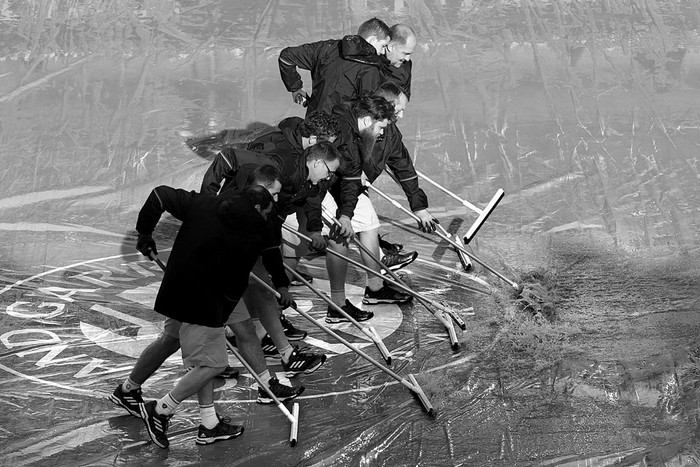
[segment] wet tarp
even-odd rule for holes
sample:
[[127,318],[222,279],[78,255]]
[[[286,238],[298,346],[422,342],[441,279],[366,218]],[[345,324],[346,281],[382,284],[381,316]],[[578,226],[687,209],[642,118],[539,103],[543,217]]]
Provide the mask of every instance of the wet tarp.
[[[5,465],[692,465],[698,464],[698,374],[700,202],[700,74],[698,1],[614,0],[547,1],[409,0],[298,2],[144,0],[140,1],[78,2],[0,0],[0,441],[0,457]],[[546,338],[518,339],[502,316],[488,312],[492,298],[463,286],[496,293],[510,285],[482,267],[465,275],[449,245],[417,232],[408,216],[373,194],[387,237],[421,254],[405,275],[416,289],[462,313],[467,323],[458,352],[451,350],[445,328],[420,304],[378,307],[372,323],[394,354],[392,372],[415,375],[437,408],[437,417],[428,418],[408,389],[289,310],[288,317],[311,333],[304,344],[331,357],[318,371],[291,381],[303,385],[298,446],[288,447],[289,422],[274,407],[255,405],[256,386],[249,376],[219,382],[217,408],[247,427],[242,438],[203,447],[194,444],[199,418],[195,400],[186,401],[172,421],[170,449],[162,450],[150,443],[143,424],[105,400],[160,330],[160,317],[151,310],[161,270],[134,251],[135,216],[152,188],[161,184],[197,190],[209,160],[193,152],[185,140],[229,130],[230,141],[244,141],[290,115],[304,115],[280,81],[276,58],[283,47],[354,33],[361,22],[373,16],[410,25],[418,32],[411,101],[399,125],[418,170],[482,208],[501,187],[507,194],[469,248],[510,280],[546,273],[557,291],[557,319]],[[424,182],[431,210],[447,229],[463,234],[477,214]],[[184,373],[177,353],[143,386],[146,398],[162,397]],[[496,358],[505,348],[537,359],[528,375]],[[322,320],[327,306],[306,288],[295,288],[300,304]],[[178,223],[164,218],[155,234],[165,259]],[[320,290],[329,291],[322,257],[302,262]],[[341,334],[381,361],[377,350],[358,332],[341,325]],[[557,334],[570,351],[557,358],[541,346]],[[351,274],[350,300],[360,303],[365,274]],[[404,202],[400,188],[383,176],[376,185]]]

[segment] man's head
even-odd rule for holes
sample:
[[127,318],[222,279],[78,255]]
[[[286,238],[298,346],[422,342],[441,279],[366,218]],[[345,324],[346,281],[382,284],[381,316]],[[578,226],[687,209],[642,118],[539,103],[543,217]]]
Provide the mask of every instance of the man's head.
[[308,170],[308,174],[307,179],[311,184],[316,185],[321,181],[330,179],[332,175],[340,167],[340,154],[338,150],[331,142],[326,141],[322,141],[308,148],[304,151],[306,163]]
[[246,180],[246,186],[260,186],[265,188],[269,193],[274,201],[278,201],[278,196],[282,188],[280,171],[275,167],[271,165],[263,165],[258,167],[257,167],[250,172]]
[[250,185],[245,187],[241,190],[241,194],[251,203],[264,219],[267,219],[273,208],[273,198],[269,191],[264,187],[260,185]]
[[299,126],[299,132],[302,138],[302,144],[303,150],[314,145],[318,142],[325,141],[333,142],[338,136],[340,132],[337,116],[331,115],[324,111],[314,111],[309,113]]
[[394,105],[395,112],[394,119],[399,119],[403,117],[403,113],[408,103],[408,98],[404,90],[393,81],[386,81],[376,88],[374,93],[382,97]]
[[375,17],[368,20],[361,24],[356,35],[360,36],[373,46],[379,55],[383,55],[387,45],[391,39],[390,28],[381,20]]
[[381,96],[374,94],[365,94],[352,104],[358,119],[358,128],[363,135],[368,134],[373,135],[375,139],[382,133],[384,128],[394,119],[395,110],[393,104]]
[[409,61],[413,52],[417,44],[417,40],[415,32],[409,26],[402,24],[395,24],[390,29],[391,40],[386,47],[385,56],[393,67],[400,68],[404,62]]

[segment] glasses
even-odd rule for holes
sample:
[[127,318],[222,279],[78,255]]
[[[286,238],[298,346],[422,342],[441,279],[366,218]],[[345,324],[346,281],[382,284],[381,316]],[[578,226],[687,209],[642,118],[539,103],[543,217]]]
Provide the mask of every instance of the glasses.
[[333,172],[324,160],[321,160],[321,161],[324,165],[326,168],[328,173],[324,179],[325,180],[329,180],[332,178],[333,174]]

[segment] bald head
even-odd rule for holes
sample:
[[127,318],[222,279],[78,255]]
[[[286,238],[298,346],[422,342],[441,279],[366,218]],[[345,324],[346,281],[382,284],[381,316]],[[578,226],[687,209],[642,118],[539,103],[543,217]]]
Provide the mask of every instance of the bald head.
[[399,68],[403,65],[403,63],[410,60],[417,44],[417,40],[415,32],[411,27],[404,24],[395,24],[390,29],[391,35],[391,39],[386,48],[386,56],[392,66]]

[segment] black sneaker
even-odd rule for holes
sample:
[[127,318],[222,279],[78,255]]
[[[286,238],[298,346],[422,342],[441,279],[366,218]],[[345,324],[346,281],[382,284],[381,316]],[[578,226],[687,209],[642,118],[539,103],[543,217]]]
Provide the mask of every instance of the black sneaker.
[[216,442],[235,438],[241,435],[244,431],[244,427],[239,425],[234,425],[230,423],[231,419],[228,417],[222,417],[217,414],[219,422],[214,428],[209,429],[200,424],[197,438],[195,439],[196,444],[203,445],[210,444]]
[[147,428],[149,436],[154,443],[161,448],[165,448],[169,447],[169,441],[166,433],[168,429],[169,421],[171,416],[161,415],[156,412],[156,405],[157,401],[150,401],[146,403],[140,403],[139,405],[141,416]]
[[139,404],[144,403],[142,396],[142,392],[141,388],[136,389],[128,392],[124,392],[120,383],[109,398],[109,400],[113,403],[127,410],[132,415],[140,418],[141,416]]
[[[313,276],[310,275],[302,272],[298,270],[294,270],[295,272],[305,280],[310,283],[314,282],[313,281]],[[299,280],[296,276],[290,278],[290,285],[293,286],[301,286],[305,284]]]
[[402,244],[387,242],[389,241],[384,240],[382,236],[378,235],[379,241],[379,245],[385,255],[394,254],[398,254],[403,248]]
[[[341,308],[357,322],[365,321],[370,319],[374,316],[373,312],[360,309],[353,305],[350,301],[346,299],[345,304]],[[334,323],[349,322],[349,319],[337,311],[334,307],[328,306],[326,320],[325,318],[326,323]]]
[[378,304],[382,303],[393,304],[405,303],[412,300],[414,296],[403,293],[391,288],[384,282],[383,287],[376,291],[373,291],[367,287],[365,289],[364,297],[362,301],[365,304]]
[[294,347],[287,363],[282,360],[282,366],[285,371],[285,376],[292,377],[301,373],[310,374],[320,367],[326,360],[326,355],[320,354],[301,352],[298,347]]
[[[277,378],[274,377],[269,380],[269,387],[274,395],[282,402],[293,399],[302,394],[304,390],[304,386],[294,387],[288,386],[281,384]],[[258,395],[257,402],[261,404],[271,404],[275,402],[263,388],[259,387],[258,390]]]
[[289,341],[296,341],[301,340],[307,337],[307,332],[294,327],[292,323],[282,314],[280,318],[280,321],[284,330],[285,335]]
[[267,334],[261,339],[261,346],[265,357],[278,360],[281,359],[281,355],[280,355],[278,350],[270,336]]
[[226,379],[231,379],[238,378],[240,374],[239,370],[227,365],[225,369],[218,375],[216,376],[218,377]]
[[419,254],[415,251],[404,254],[399,253],[393,254],[386,254],[382,260],[383,265],[393,271],[400,269],[414,262],[418,255]]

